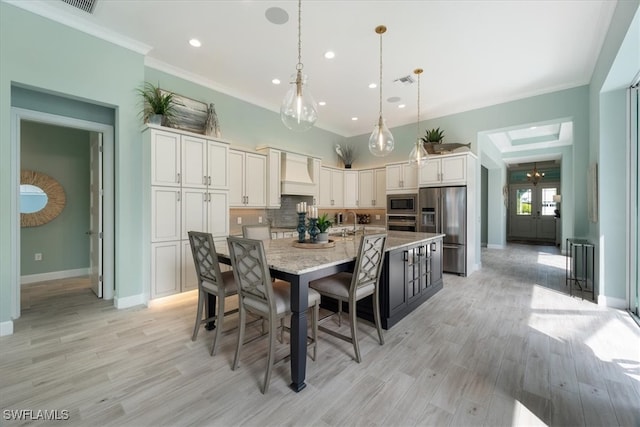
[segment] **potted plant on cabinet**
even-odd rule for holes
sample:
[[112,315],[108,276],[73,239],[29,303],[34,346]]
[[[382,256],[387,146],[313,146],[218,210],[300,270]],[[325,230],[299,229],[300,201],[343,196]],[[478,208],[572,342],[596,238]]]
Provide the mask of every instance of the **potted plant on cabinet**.
[[327,213],[323,213],[323,214],[319,216],[317,222],[317,226],[320,232],[317,236],[317,243],[327,243],[329,239],[328,238],[328,234],[327,230],[332,226],[332,222],[330,221]]
[[162,91],[159,86],[154,86],[152,83],[146,82],[143,88],[137,90],[142,97],[144,106],[142,112],[143,122],[152,124],[165,125],[170,125],[175,113],[174,108],[174,94],[166,91]]
[[444,138],[444,131],[439,128],[432,129],[427,129],[425,136],[421,138],[424,144],[425,148],[429,154],[435,154],[434,150],[433,145],[442,143]]

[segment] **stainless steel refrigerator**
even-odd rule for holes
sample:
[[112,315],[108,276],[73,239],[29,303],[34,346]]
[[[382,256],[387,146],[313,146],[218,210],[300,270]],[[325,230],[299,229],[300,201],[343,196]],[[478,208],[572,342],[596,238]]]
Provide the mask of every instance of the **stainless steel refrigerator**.
[[443,271],[466,276],[466,225],[467,221],[466,202],[466,186],[421,188],[419,192],[419,198],[420,232],[445,233],[443,241]]

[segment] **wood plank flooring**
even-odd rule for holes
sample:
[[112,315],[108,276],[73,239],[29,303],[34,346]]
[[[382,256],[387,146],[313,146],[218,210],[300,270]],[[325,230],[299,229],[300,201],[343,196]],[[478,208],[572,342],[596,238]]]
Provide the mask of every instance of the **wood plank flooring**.
[[[297,395],[289,389],[289,364],[275,367],[267,396],[258,391],[266,361],[266,340],[259,340],[245,346],[238,371],[230,371],[235,345],[235,330],[224,335],[216,357],[209,357],[208,350],[213,334],[202,329],[195,343],[190,340],[197,298],[194,292],[172,297],[149,308],[114,309],[111,302],[95,299],[84,278],[29,285],[22,289],[23,316],[15,322],[15,335],[0,338],[0,425],[25,425],[28,421],[6,420],[7,410],[68,410],[71,425],[155,426],[218,425],[406,426],[415,425],[452,426],[512,426],[549,425],[640,426],[640,330],[626,312],[602,308],[587,300],[567,295],[564,283],[564,259],[554,247],[511,245],[505,250],[482,249],[483,269],[467,278],[445,275],[444,289],[385,334],[385,346],[378,345],[374,328],[365,322],[359,322],[362,363],[353,362],[351,345],[320,332],[318,360],[307,362],[307,388]],[[237,314],[225,321],[225,331],[237,324]],[[256,326],[247,332],[258,334]]]

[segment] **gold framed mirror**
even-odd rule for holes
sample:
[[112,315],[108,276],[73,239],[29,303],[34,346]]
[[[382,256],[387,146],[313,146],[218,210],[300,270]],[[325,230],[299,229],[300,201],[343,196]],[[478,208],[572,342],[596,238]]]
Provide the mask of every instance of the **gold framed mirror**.
[[59,215],[65,207],[66,201],[66,196],[63,187],[53,178],[43,173],[21,169],[20,186],[20,213],[21,227],[34,227],[43,225],[51,221]]

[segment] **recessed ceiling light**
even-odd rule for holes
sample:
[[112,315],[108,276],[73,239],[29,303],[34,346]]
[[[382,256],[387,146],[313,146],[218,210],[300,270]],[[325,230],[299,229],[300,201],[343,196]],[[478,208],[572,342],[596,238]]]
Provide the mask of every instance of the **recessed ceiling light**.
[[401,109],[406,107],[406,105],[404,104],[400,104],[399,103],[398,108],[402,108]]
[[358,119],[358,117],[352,117],[351,120],[353,121],[357,121]]
[[272,78],[272,82],[274,85],[278,85],[282,82],[279,79],[275,78],[273,80]]
[[189,40],[189,44],[194,47],[201,47],[201,42],[197,39],[193,38]]
[[325,106],[326,104],[326,102],[324,101],[320,101],[317,103],[321,106]]
[[287,12],[283,9],[279,7],[269,7],[265,12],[265,16],[268,21],[274,24],[279,25],[285,24],[289,20],[289,16]]
[[327,51],[326,53],[325,51],[324,57],[327,59],[333,59],[335,57],[335,53],[332,51]]
[[377,84],[375,83],[371,83],[367,86],[372,89],[373,89],[377,87]]

